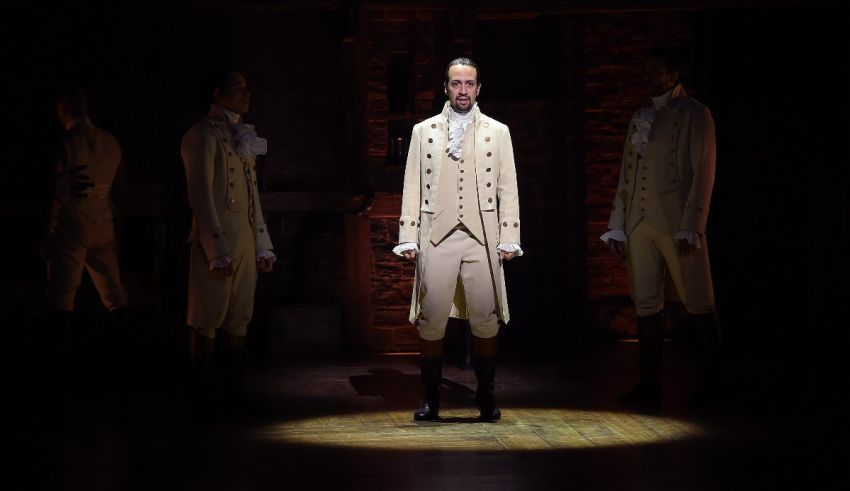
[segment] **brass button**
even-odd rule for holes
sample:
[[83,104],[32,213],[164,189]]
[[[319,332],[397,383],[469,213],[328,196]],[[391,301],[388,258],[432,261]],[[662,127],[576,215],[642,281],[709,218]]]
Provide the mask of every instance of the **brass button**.
[[431,126],[432,129],[436,128],[436,124],[432,123]]
[[462,194],[461,196],[458,196],[458,199],[463,199],[463,198]]
[[433,139],[431,138],[429,138],[428,141],[428,143],[433,143]]
[[519,226],[517,222],[516,222],[513,224],[514,228],[518,228],[518,226]]
[[459,206],[459,209],[462,209],[463,207],[463,206],[461,203]]
[[402,220],[401,222],[400,220],[400,225],[404,225],[405,222]]
[[410,224],[411,226],[415,226],[416,222],[415,224],[415,221],[411,221]]
[[231,188],[235,187],[235,183],[231,182],[230,181],[229,185]]
[[491,157],[492,156],[492,152],[487,152],[487,157]]
[[503,222],[503,227],[507,227],[508,223],[507,225],[507,222]]
[[493,199],[492,198],[488,198],[488,202],[491,203],[493,202]]
[[492,184],[488,182],[486,185],[487,187],[491,187]]
[[459,178],[459,182],[463,182],[465,180],[463,178]]
[[459,217],[459,218],[463,218],[464,215],[460,214]]
[[430,184],[426,184],[426,189],[430,189]]
[[427,158],[430,159],[431,158],[431,154],[427,154]]
[[462,169],[461,168],[460,173],[464,173],[464,170]]
[[490,137],[488,136],[489,137],[485,137],[485,142],[489,142],[490,141]]
[[491,172],[491,168],[486,168],[486,172]]
[[430,203],[428,202],[430,201],[426,200],[423,202],[427,205]]
[[228,201],[232,204],[234,204],[236,200],[232,198]]
[[461,187],[459,187],[459,191],[462,191],[464,189]]
[[427,169],[426,172],[427,174],[431,174],[432,173],[431,169]]

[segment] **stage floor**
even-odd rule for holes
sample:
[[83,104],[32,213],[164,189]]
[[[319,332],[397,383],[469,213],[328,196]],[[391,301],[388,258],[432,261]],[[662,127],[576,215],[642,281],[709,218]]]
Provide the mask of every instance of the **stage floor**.
[[444,369],[442,423],[414,423],[410,414],[420,400],[416,355],[259,358],[247,360],[242,397],[199,403],[189,397],[186,372],[178,351],[154,347],[124,350],[87,347],[20,366],[24,414],[11,423],[22,436],[24,489],[71,489],[75,490],[150,489],[252,490],[259,489],[435,489],[439,490],[638,489],[771,489],[795,484],[810,489],[834,489],[826,480],[837,457],[829,447],[844,424],[828,420],[832,413],[802,392],[786,392],[769,367],[730,363],[730,398],[724,406],[700,410],[688,409],[687,401],[694,375],[691,347],[672,342],[666,344],[664,401],[660,410],[638,413],[619,406],[615,398],[634,382],[637,354],[634,342],[610,342],[573,350],[562,358],[536,359],[528,354],[508,356],[497,370],[496,393],[504,418],[496,424],[475,421],[474,374],[447,361]]

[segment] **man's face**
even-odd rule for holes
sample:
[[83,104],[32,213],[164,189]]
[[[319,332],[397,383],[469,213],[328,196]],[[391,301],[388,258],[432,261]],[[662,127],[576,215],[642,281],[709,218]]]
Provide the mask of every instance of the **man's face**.
[[660,96],[676,85],[679,77],[679,72],[674,70],[670,71],[663,60],[656,58],[648,58],[644,66],[644,75],[643,77],[646,88],[650,96],[655,97]]
[[243,114],[247,113],[250,107],[250,92],[248,88],[247,83],[243,75],[237,72],[230,72],[226,90],[215,89],[214,94],[214,99],[215,103],[225,108],[238,114]]
[[453,65],[448,72],[448,80],[445,84],[445,91],[449,98],[450,104],[453,109],[460,113],[466,113],[472,108],[480,89],[477,79],[477,70],[473,67],[466,65]]

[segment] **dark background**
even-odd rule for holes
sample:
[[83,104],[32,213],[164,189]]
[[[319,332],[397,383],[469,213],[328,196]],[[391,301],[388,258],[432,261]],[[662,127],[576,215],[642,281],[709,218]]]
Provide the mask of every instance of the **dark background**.
[[[481,65],[483,86],[479,101],[483,111],[510,126],[516,147],[526,256],[506,266],[513,321],[504,333],[506,349],[552,355],[602,340],[630,336],[632,327],[624,271],[599,242],[612,201],[628,116],[644,98],[639,80],[642,57],[653,44],[680,44],[692,55],[693,69],[684,82],[689,92],[711,108],[717,125],[717,175],[708,230],[716,294],[730,358],[793,379],[808,390],[836,377],[845,348],[848,260],[848,38],[845,20],[835,5],[823,2],[476,2],[460,8],[449,2],[219,2],[196,4],[111,5],[73,8],[13,8],[3,10],[4,151],[0,208],[4,230],[0,255],[5,261],[0,304],[9,329],[25,329],[39,312],[45,272],[36,248],[52,186],[47,172],[50,146],[60,131],[54,113],[57,93],[71,85],[86,85],[92,97],[92,120],[121,140],[130,177],[129,208],[121,228],[121,263],[134,310],[162,330],[180,329],[184,316],[190,219],[179,147],[181,135],[204,113],[193,104],[194,83],[212,64],[229,63],[242,67],[255,93],[248,118],[269,141],[270,152],[258,163],[265,210],[281,263],[259,283],[254,349],[267,352],[278,323],[302,315],[307,323],[328,314],[342,334],[338,352],[410,351],[416,336],[405,320],[412,270],[391,255],[402,172],[391,151],[391,138],[408,136],[412,124],[435,113],[442,104],[441,77],[446,61],[467,54]],[[100,306],[89,282],[80,291],[78,310],[96,316]]]

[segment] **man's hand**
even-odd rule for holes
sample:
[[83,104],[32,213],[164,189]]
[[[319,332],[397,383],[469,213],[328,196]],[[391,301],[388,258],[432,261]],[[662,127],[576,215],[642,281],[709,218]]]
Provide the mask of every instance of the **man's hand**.
[[516,253],[514,252],[508,252],[500,250],[496,251],[498,252],[499,258],[503,261],[509,261],[515,257]]
[[624,242],[613,239],[610,239],[606,242],[609,248],[615,256],[621,259],[625,257],[627,246],[625,242]]
[[231,277],[233,274],[233,268],[232,264],[228,264],[227,266],[223,267],[214,267],[209,271],[210,278],[218,280],[224,280],[228,277]]
[[677,249],[680,256],[684,256],[689,255],[695,250],[695,246],[691,244],[685,239],[678,239],[676,242]]
[[259,257],[257,259],[257,268],[259,272],[267,273],[273,270],[273,266],[276,262],[276,256],[272,256],[267,258]]
[[414,248],[409,250],[403,251],[402,254],[404,257],[412,262],[416,262],[417,252]]

